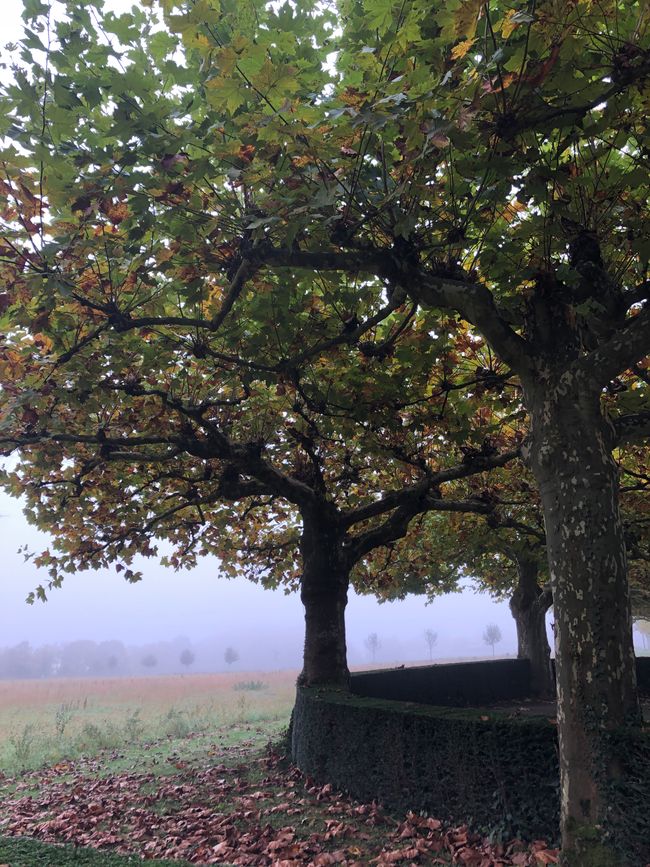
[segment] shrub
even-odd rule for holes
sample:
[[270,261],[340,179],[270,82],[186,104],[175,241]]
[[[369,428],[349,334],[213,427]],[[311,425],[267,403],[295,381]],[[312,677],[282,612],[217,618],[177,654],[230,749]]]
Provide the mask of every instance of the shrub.
[[269,684],[259,680],[251,680],[249,681],[239,681],[233,685],[233,689],[239,691],[261,691],[268,688]]

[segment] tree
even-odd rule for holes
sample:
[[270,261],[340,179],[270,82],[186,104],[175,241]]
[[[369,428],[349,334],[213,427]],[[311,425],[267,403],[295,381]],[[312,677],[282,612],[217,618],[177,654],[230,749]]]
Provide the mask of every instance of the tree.
[[190,648],[186,648],[180,653],[179,660],[184,667],[189,668],[194,663],[196,658],[194,653]]
[[[159,261],[151,262],[151,279],[160,290],[133,298],[144,318],[132,314],[127,327],[96,331],[96,302],[79,294],[68,309],[82,333],[87,326],[93,337],[68,346],[68,332],[52,327],[52,337],[61,353],[54,364],[67,370],[64,390],[77,395],[71,403],[55,399],[47,429],[18,440],[21,445],[41,443],[50,454],[47,480],[39,460],[31,466],[32,484],[26,484],[27,465],[7,477],[14,491],[31,489],[34,514],[66,514],[66,523],[47,527],[68,540],[58,545],[64,554],[45,553],[36,561],[50,569],[50,586],[56,586],[67,570],[111,563],[131,581],[140,576],[130,568],[134,553],[155,554],[154,540],[164,535],[177,546],[168,561],[175,566],[194,564],[198,551],[218,556],[231,575],[243,572],[268,584],[299,583],[307,619],[302,683],[347,683],[344,614],[351,571],[375,548],[391,544],[405,533],[412,517],[430,509],[488,513],[492,506],[475,499],[459,501],[445,491],[457,480],[504,464],[518,456],[519,444],[502,440],[497,426],[490,426],[490,437],[466,415],[450,440],[447,420],[441,425],[449,389],[430,380],[431,367],[447,356],[452,370],[456,335],[444,335],[426,351],[419,349],[424,335],[429,342],[430,323],[397,295],[386,304],[370,292],[363,308],[347,286],[314,287],[312,281],[273,282],[273,305],[283,295],[295,319],[270,306],[268,291],[243,296],[239,277],[220,298],[210,279],[194,297],[197,319],[176,298],[186,276],[185,257],[179,255],[175,285],[168,251],[178,227],[174,217],[169,227],[160,220]],[[114,276],[133,265],[120,246],[101,244],[95,250]],[[219,328],[231,308],[230,289],[238,299],[238,328]],[[340,305],[351,302],[365,319],[356,326],[341,316]],[[84,225],[84,242],[105,235],[105,216],[101,210],[94,230]],[[220,308],[216,318],[204,319],[205,291]],[[110,416],[110,428],[96,430],[98,402]],[[55,380],[48,375],[41,395],[49,405]],[[101,542],[91,532],[89,514],[104,527]],[[359,396],[359,384],[371,363],[377,368]],[[193,342],[198,321],[206,328],[198,349]],[[110,229],[113,239],[128,227],[122,219]],[[205,253],[205,238],[197,232],[195,253]],[[88,387],[100,394],[97,403],[86,399]],[[37,380],[43,373],[39,358],[31,371]],[[326,365],[320,356],[326,349],[334,352]],[[248,358],[237,355],[245,338]],[[120,479],[129,479],[126,502]],[[135,417],[143,435],[132,434]],[[155,352],[150,343],[162,337]]]
[[433,650],[437,643],[438,635],[437,633],[430,629],[426,629],[424,635],[425,641],[427,645],[429,654],[429,659],[432,660]]
[[367,649],[371,656],[372,662],[374,663],[376,659],[376,655],[378,650],[381,646],[381,642],[376,632],[371,632],[366,638],[364,642]]
[[[552,589],[548,570],[544,526],[538,494],[530,474],[518,463],[515,472],[494,470],[488,478],[469,478],[457,496],[480,496],[496,506],[487,516],[432,513],[422,516],[415,531],[409,532],[387,559],[376,558],[371,576],[367,580],[381,598],[401,598],[405,592],[426,594],[430,599],[455,587],[456,582],[471,579],[479,589],[508,602],[517,627],[518,657],[530,660],[531,693],[539,697],[550,697],[556,692],[546,628],[546,614],[552,603]],[[628,565],[633,620],[650,616],[650,549],[647,490],[650,483],[647,446],[629,445],[617,451],[620,504]],[[411,561],[425,557],[431,562],[429,573],[422,569],[417,577],[412,574]]]
[[98,655],[101,655],[103,663],[111,675],[118,673],[125,673],[128,667],[128,657],[126,649],[123,643],[117,640],[108,640],[100,643],[98,647]]
[[[422,592],[433,598],[448,587],[448,581],[441,582],[441,559],[447,576],[457,580],[470,578],[497,599],[507,599],[517,627],[518,657],[529,660],[531,673],[531,693],[539,697],[551,697],[555,690],[546,626],[546,614],[552,603],[552,591],[548,572],[544,527],[538,496],[530,474],[517,467],[517,472],[493,471],[480,491],[477,486],[486,479],[467,479],[461,496],[479,495],[495,504],[495,509],[487,516],[429,514],[423,517],[415,538],[413,532],[406,535],[398,552],[393,551],[390,563],[376,564],[379,572],[373,579],[387,594],[386,581],[390,574],[394,584],[389,593],[394,597],[405,588],[412,592]],[[633,617],[640,618],[647,609],[650,584],[647,572],[648,553],[647,486],[647,450],[629,447],[619,452],[621,511],[629,565]],[[413,583],[408,566],[415,556],[429,556],[433,569]]]
[[29,678],[33,676],[33,651],[28,641],[24,641],[13,647],[4,649],[1,660],[1,668],[3,676],[8,678],[15,679]]
[[[531,428],[523,450],[540,492],[560,651],[557,658],[563,841],[566,860],[589,865],[606,850],[612,861],[621,859],[610,832],[622,740],[601,733],[641,724],[634,677],[624,535],[618,505],[618,470],[611,453],[624,441],[647,436],[649,419],[645,358],[650,344],[647,268],[650,240],[643,219],[649,184],[643,157],[648,144],[643,88],[650,64],[639,2],[586,2],[515,12],[502,1],[433,4],[301,4],[289,14],[284,7],[199,4],[190,11],[170,0],[160,3],[169,32],[157,32],[145,9],[102,21],[112,40],[100,39],[88,8],[71,3],[50,52],[38,34],[48,33],[43,5],[28,6],[23,62],[30,66],[4,93],[1,131],[17,144],[5,149],[4,307],[11,318],[2,376],[9,385],[4,443],[23,448],[32,473],[9,481],[17,491],[44,475],[64,436],[87,450],[66,479],[98,479],[108,462],[148,450],[148,468],[174,449],[198,459],[209,446],[215,458],[265,473],[263,496],[277,497],[277,478],[246,440],[213,432],[214,401],[233,400],[234,376],[201,414],[183,402],[207,384],[199,375],[184,379],[179,354],[161,349],[184,344],[187,358],[218,357],[226,372],[247,367],[263,380],[265,362],[247,355],[269,308],[282,321],[269,367],[287,380],[271,387],[297,388],[291,364],[300,336],[316,334],[307,303],[294,306],[289,288],[312,276],[315,322],[324,297],[338,307],[340,329],[325,328],[320,347],[366,346],[376,376],[386,349],[385,335],[367,340],[373,318],[358,315],[372,294],[402,310],[410,302],[431,315],[422,350],[460,329],[470,342],[481,334],[490,353],[480,383],[495,400],[504,375],[512,382],[511,413]],[[318,610],[316,599],[338,597],[331,616],[342,617],[345,582],[302,581],[308,610]],[[321,527],[313,497],[282,480],[312,519],[302,556],[307,562]],[[449,390],[446,352],[440,354],[440,385],[455,413],[477,398],[476,389]],[[253,286],[258,315],[228,318]],[[60,377],[41,375],[53,348]],[[139,423],[165,406],[165,425]],[[156,385],[162,372],[178,381],[175,391]],[[268,385],[257,394],[261,419],[270,397]],[[159,483],[134,473],[134,491]],[[92,353],[99,346],[111,350],[103,369]],[[188,473],[183,491],[186,510],[196,475]],[[211,339],[225,325],[230,339],[219,347]],[[120,437],[110,426],[121,399]],[[136,546],[131,533],[123,542],[127,560]],[[326,63],[336,31],[336,67]],[[236,406],[227,424],[237,429]],[[119,483],[109,472],[104,489]]]
[[152,653],[148,653],[142,657],[141,662],[142,665],[147,668],[153,668],[157,665],[158,661],[156,656]]
[[486,628],[483,634],[483,641],[492,648],[493,656],[495,652],[495,645],[502,640],[502,634],[498,625],[494,624],[489,624]]
[[[384,598],[402,598],[406,592],[426,594],[431,600],[441,593],[458,588],[459,583],[471,579],[480,590],[488,592],[497,599],[508,599],[517,628],[518,657],[529,660],[531,693],[539,697],[551,697],[555,688],[546,629],[546,613],[553,602],[547,573],[544,529],[536,493],[522,467],[515,472],[493,471],[488,478],[466,478],[458,495],[464,498],[479,498],[494,505],[487,516],[434,513],[424,514],[390,553],[390,558],[377,557],[367,565],[365,576],[366,587]],[[414,574],[413,563],[419,566]]]
[[87,640],[78,640],[64,644],[61,649],[59,675],[73,677],[101,674],[105,669],[107,659],[104,649],[93,641]]
[[224,653],[224,661],[230,666],[234,663],[238,661],[240,657],[238,651],[233,648],[229,646],[226,649]]

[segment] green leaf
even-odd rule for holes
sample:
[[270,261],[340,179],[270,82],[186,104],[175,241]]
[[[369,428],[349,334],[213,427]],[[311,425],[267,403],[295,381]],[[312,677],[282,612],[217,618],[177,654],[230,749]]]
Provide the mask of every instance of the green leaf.
[[378,32],[379,36],[383,36],[392,26],[395,9],[395,4],[390,0],[364,0],[363,5],[366,14],[365,16],[369,27]]

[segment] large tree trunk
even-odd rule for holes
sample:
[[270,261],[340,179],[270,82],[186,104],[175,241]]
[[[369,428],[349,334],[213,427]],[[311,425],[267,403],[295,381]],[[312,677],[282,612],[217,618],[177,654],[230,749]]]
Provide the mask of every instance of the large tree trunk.
[[551,664],[550,649],[546,632],[546,613],[552,603],[552,595],[549,589],[541,589],[538,583],[539,567],[536,558],[517,555],[518,584],[510,600],[510,608],[516,623],[518,646],[518,658],[530,660],[531,684],[531,695],[540,698],[552,698],[555,694],[555,686]]
[[617,808],[610,796],[616,785],[624,782],[625,755],[619,754],[621,738],[607,736],[642,722],[637,694],[623,531],[618,506],[618,472],[611,455],[612,432],[600,409],[600,388],[572,371],[556,379],[548,367],[535,385],[527,384],[527,402],[533,426],[529,462],[538,482],[544,511],[549,564],[555,607],[555,631],[561,785],[561,819],[563,864],[575,867],[628,864],[616,845]]
[[345,613],[350,571],[335,524],[322,515],[303,517],[303,533],[301,539],[301,552],[303,563],[301,583],[301,598],[305,611],[305,637],[303,667],[298,682],[302,686],[325,685],[348,686],[349,672],[347,664],[345,625]]

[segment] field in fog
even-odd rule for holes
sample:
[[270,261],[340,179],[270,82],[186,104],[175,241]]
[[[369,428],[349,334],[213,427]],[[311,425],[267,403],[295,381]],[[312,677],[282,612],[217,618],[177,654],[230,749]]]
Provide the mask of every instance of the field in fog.
[[101,749],[122,749],[129,745],[133,747],[164,737],[181,738],[190,733],[206,733],[232,723],[275,722],[286,725],[293,704],[296,671],[276,672],[242,672],[125,678],[0,681],[0,771],[11,772],[96,752]]

